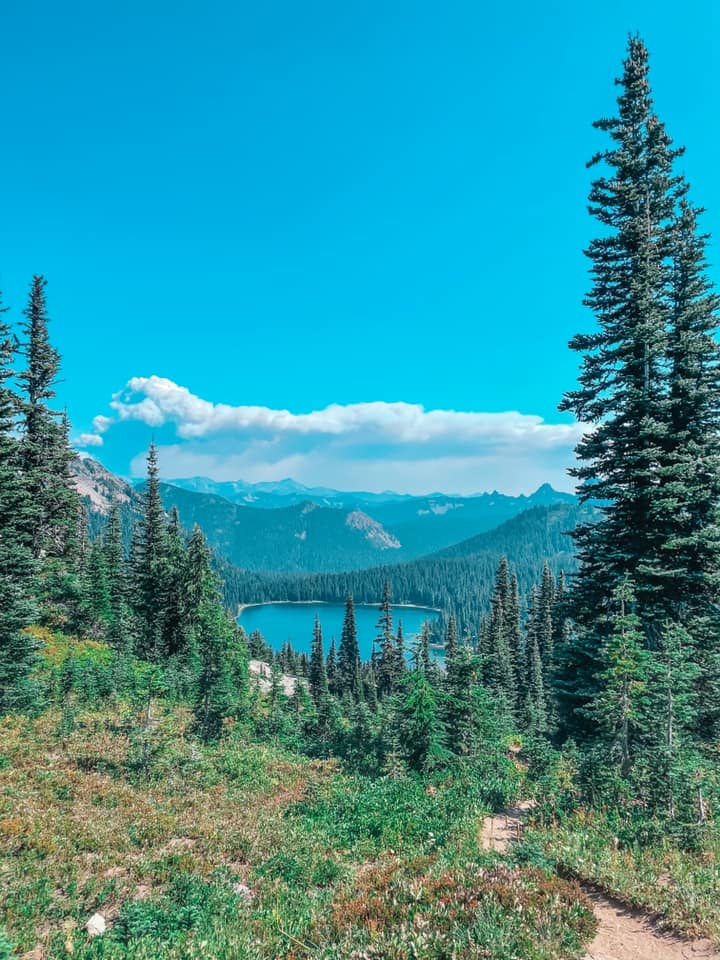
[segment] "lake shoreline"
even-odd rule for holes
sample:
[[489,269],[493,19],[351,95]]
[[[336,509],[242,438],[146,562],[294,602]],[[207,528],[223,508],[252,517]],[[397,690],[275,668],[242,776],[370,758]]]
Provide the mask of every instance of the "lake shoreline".
[[[236,617],[239,619],[245,610],[253,607],[279,605],[334,605],[343,603],[339,601],[304,600],[300,601],[279,600],[277,601],[264,601],[238,605]],[[406,609],[425,610],[437,614],[443,613],[441,609],[418,604],[402,603],[404,604],[391,604],[392,609]],[[380,604],[366,603],[356,603],[356,607],[374,608],[379,608]]]

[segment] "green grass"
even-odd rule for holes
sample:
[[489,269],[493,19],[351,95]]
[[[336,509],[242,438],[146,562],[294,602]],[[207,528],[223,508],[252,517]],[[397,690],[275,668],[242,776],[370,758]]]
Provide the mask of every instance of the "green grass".
[[720,945],[720,836],[712,824],[698,837],[693,850],[682,848],[669,835],[663,836],[660,829],[651,838],[646,835],[650,825],[643,821],[640,837],[631,817],[620,818],[600,811],[580,811],[545,829],[529,830],[521,857],[559,868],[562,872],[597,885],[630,905],[646,909],[662,918],[671,928],[691,934],[708,936]]
[[[307,958],[375,958],[385,960],[460,958],[544,960],[581,955],[582,942],[592,937],[593,919],[576,885],[533,867],[509,866],[478,850],[478,831],[487,802],[483,787],[461,770],[429,783],[413,778],[375,780],[345,775],[333,761],[309,761],[267,744],[255,743],[238,727],[217,747],[202,747],[189,735],[189,716],[180,709],[161,711],[148,749],[138,749],[137,722],[120,703],[112,710],[79,713],[74,731],[60,740],[58,713],[49,712],[37,719],[5,718],[0,724],[0,922],[17,953],[42,958],[161,960]],[[109,922],[105,935],[89,940],[84,925],[96,910]],[[255,893],[251,902],[237,895],[232,888],[239,881]],[[9,952],[0,934],[0,959]]]

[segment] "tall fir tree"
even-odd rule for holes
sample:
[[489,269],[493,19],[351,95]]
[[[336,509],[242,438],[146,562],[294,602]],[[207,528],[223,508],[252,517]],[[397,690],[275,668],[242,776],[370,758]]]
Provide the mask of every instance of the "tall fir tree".
[[380,697],[389,696],[396,688],[400,673],[401,666],[398,661],[397,644],[393,629],[393,621],[391,603],[391,590],[389,582],[385,581],[383,585],[383,591],[377,628],[376,651],[373,658],[377,677],[378,693]]
[[699,233],[697,220],[700,213],[684,197],[680,204],[673,234],[672,311],[668,350],[670,369],[668,427],[665,439],[666,455],[661,484],[664,496],[660,506],[659,522],[666,522],[664,550],[666,576],[663,592],[668,614],[686,621],[694,615],[707,613],[713,605],[720,581],[720,347],[717,343],[719,299],[708,276],[705,249],[708,237]]
[[193,647],[197,649],[199,668],[195,698],[195,714],[200,735],[205,740],[217,739],[222,732],[224,720],[238,718],[243,710],[247,694],[247,652],[242,641],[242,635],[223,607],[218,578],[212,567],[211,553],[200,528],[195,526],[188,549],[188,562],[193,578],[193,590],[191,612]]
[[672,314],[668,291],[672,278],[671,260],[677,200],[684,188],[681,179],[673,174],[673,162],[681,151],[672,148],[670,138],[654,112],[649,83],[648,53],[641,39],[631,37],[621,79],[617,116],[596,121],[595,128],[609,135],[614,144],[596,155],[590,165],[604,164],[605,169],[591,185],[590,212],[601,224],[601,234],[589,244],[593,286],[584,303],[596,314],[596,332],[574,336],[570,347],[584,355],[578,388],[566,394],[560,409],[572,411],[580,422],[592,424],[575,449],[580,464],[570,472],[580,481],[579,494],[582,502],[600,502],[598,518],[580,524],[574,533],[580,565],[573,589],[572,610],[577,628],[577,642],[564,658],[564,670],[559,687],[567,725],[571,732],[583,727],[584,710],[598,692],[600,645],[612,630],[614,593],[629,573],[636,582],[636,609],[647,645],[655,644],[664,614],[663,586],[667,572],[664,551],[668,537],[662,513],[663,489],[659,480],[667,466],[667,433],[670,409],[667,386],[668,330]]
[[[498,565],[491,605],[491,610],[484,653],[482,659],[482,671],[485,685],[497,694],[499,703],[503,704],[507,712],[511,713],[515,710],[517,698],[516,672],[509,640],[512,631],[508,629],[508,612],[514,615],[513,604],[511,597],[511,583],[507,558],[503,556]],[[512,626],[514,631],[514,623],[511,619]]]
[[309,674],[309,681],[310,691],[316,706],[319,706],[323,699],[328,695],[329,689],[323,646],[322,631],[319,615],[316,614],[313,632]]
[[642,622],[635,611],[636,603],[634,585],[627,577],[614,591],[613,598],[616,608],[611,620],[612,631],[604,641],[600,650],[599,693],[587,711],[588,715],[598,726],[601,740],[607,745],[606,754],[614,763],[621,778],[628,780],[631,776],[643,735],[643,714],[647,699],[648,677],[650,664],[648,652],[645,648]]
[[23,326],[26,366],[18,378],[24,390],[22,433],[23,471],[31,505],[28,534],[34,559],[48,560],[71,559],[79,521],[79,499],[72,483],[69,468],[73,455],[69,447],[67,418],[62,413],[52,410],[49,404],[54,399],[60,366],[60,355],[50,342],[48,330],[48,317],[45,293],[46,281],[42,276],[34,276]]
[[428,677],[421,671],[413,671],[403,680],[401,692],[391,699],[396,703],[393,724],[397,730],[399,747],[405,761],[410,769],[420,772],[427,773],[443,766],[451,756],[447,746],[448,734],[443,714],[443,694],[432,685]]
[[702,710],[702,702],[696,702],[695,682],[700,669],[693,661],[693,641],[688,631],[678,623],[668,622],[664,626],[658,650],[653,652],[649,668],[648,696],[644,708],[644,740],[645,780],[648,784],[646,800],[649,806],[673,820],[682,815],[686,822],[693,820],[694,791],[693,773],[701,764],[694,746],[692,737],[699,706]]
[[14,375],[15,340],[4,316],[6,309],[0,296],[0,714],[13,708],[30,706],[34,695],[30,682],[31,669],[34,661],[34,641],[23,630],[32,620],[35,614],[32,592],[33,565],[30,532],[32,512],[22,467],[21,449],[15,433],[21,402],[10,386]]
[[[165,516],[160,493],[159,471],[156,446],[152,440],[147,457],[147,478],[142,500],[142,515],[136,531],[133,554],[133,577],[134,607],[138,622],[138,655],[153,662],[160,662],[167,652],[164,646],[164,625],[167,579],[166,556],[167,533]],[[189,590],[200,590],[199,582],[189,577]]]
[[347,597],[345,607],[345,612],[337,658],[337,672],[336,685],[337,691],[340,696],[345,694],[357,698],[360,692],[360,659],[353,596],[351,592]]
[[529,633],[525,652],[526,658],[525,711],[525,723],[528,731],[535,735],[542,735],[547,732],[548,720],[542,660],[538,638],[538,632],[534,630]]
[[116,498],[113,498],[103,541],[104,557],[108,580],[111,617],[108,632],[108,640],[115,649],[129,653],[133,646],[131,613],[129,607],[127,573],[123,545],[122,528],[119,505]]

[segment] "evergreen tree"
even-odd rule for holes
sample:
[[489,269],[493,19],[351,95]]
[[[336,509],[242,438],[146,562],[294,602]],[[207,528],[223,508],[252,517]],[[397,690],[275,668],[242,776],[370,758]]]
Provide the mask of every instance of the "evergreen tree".
[[60,364],[60,355],[50,342],[48,332],[48,318],[45,294],[46,281],[40,276],[34,276],[24,322],[26,369],[18,376],[25,392],[23,409],[22,440],[23,471],[31,508],[27,515],[28,527],[26,531],[34,558],[50,560],[70,558],[76,537],[79,512],[79,500],[70,476],[69,467],[73,455],[69,448],[67,418],[51,409],[48,404],[54,399]]
[[173,506],[165,533],[163,574],[164,588],[162,627],[163,633],[162,646],[169,656],[182,656],[186,651],[188,639],[188,613],[187,608],[188,586],[188,576],[185,544],[183,539],[177,507]]
[[524,658],[523,653],[522,616],[520,604],[518,579],[516,574],[513,570],[510,580],[509,588],[503,600],[504,606],[504,628],[506,632],[506,642],[513,671],[513,679],[514,695],[517,703],[518,692],[523,682]]
[[581,566],[573,590],[572,612],[577,626],[577,642],[565,656],[560,685],[569,730],[578,729],[599,688],[599,650],[612,628],[614,596],[628,574],[636,579],[637,609],[645,644],[654,645],[663,620],[668,536],[663,511],[663,484],[658,482],[667,468],[667,432],[670,410],[667,382],[668,329],[673,316],[667,290],[671,285],[676,202],[684,187],[671,169],[678,154],[653,109],[648,78],[648,53],[640,38],[632,37],[625,62],[616,117],[599,120],[594,126],[611,137],[614,146],[597,154],[590,164],[604,163],[605,171],[591,184],[590,209],[603,231],[588,247],[594,284],[585,302],[596,314],[596,332],[575,336],[569,346],[584,355],[579,387],[567,394],[560,408],[572,411],[579,421],[593,425],[575,448],[580,464],[570,472],[580,481],[579,494],[582,502],[600,502],[598,519],[580,524],[574,534]]
[[442,713],[441,693],[432,686],[429,679],[420,671],[413,671],[404,679],[402,692],[398,695],[395,720],[403,756],[410,769],[422,772],[429,772],[445,765],[450,756],[447,746],[447,732]]
[[650,789],[650,803],[673,820],[681,813],[692,818],[693,788],[690,772],[698,760],[693,748],[691,734],[696,718],[694,683],[700,669],[692,662],[693,642],[687,630],[675,623],[667,622],[663,630],[658,650],[652,654],[648,674],[648,695],[645,703],[643,723],[645,733],[644,756]]
[[348,593],[345,608],[345,613],[337,659],[337,674],[336,687],[339,695],[348,694],[354,697],[358,696],[360,691],[359,672],[360,660],[355,617],[353,595]]
[[371,713],[375,713],[378,707],[377,684],[375,672],[371,661],[363,666],[362,681],[363,699],[368,709]]
[[378,693],[381,698],[389,695],[395,690],[399,677],[399,669],[396,639],[393,632],[393,622],[391,606],[391,595],[389,582],[385,581],[383,585],[383,592],[380,607],[380,614],[377,626],[378,634],[376,643],[380,650],[374,658],[378,689]]
[[317,707],[327,695],[329,691],[327,674],[323,648],[322,631],[319,617],[316,613],[313,635],[309,674],[309,680],[310,692]]
[[127,574],[123,546],[122,529],[118,501],[113,498],[103,541],[104,560],[108,581],[110,612],[110,624],[108,630],[108,640],[115,649],[129,652],[132,647],[132,634],[131,613],[129,608]]
[[195,703],[195,714],[200,735],[205,740],[215,739],[221,734],[224,720],[237,717],[242,709],[247,690],[247,652],[243,646],[241,633],[222,606],[218,580],[211,564],[211,553],[198,526],[193,531],[188,551],[188,562],[193,578],[193,590],[191,623],[200,664]]
[[607,754],[616,762],[620,776],[627,781],[630,777],[636,757],[635,747],[642,738],[642,718],[647,696],[649,656],[645,648],[641,620],[634,611],[635,601],[634,584],[628,578],[615,589],[614,596],[618,611],[612,619],[612,631],[601,647],[601,667],[598,675],[600,692],[588,710],[589,716],[599,725],[601,737],[608,746]]
[[669,422],[666,437],[666,466],[662,478],[663,496],[659,521],[665,524],[663,596],[668,617],[676,623],[684,623],[692,633],[694,649],[686,664],[694,671],[699,708],[696,715],[698,733],[708,742],[715,742],[720,731],[720,692],[717,679],[720,662],[720,617],[715,599],[720,585],[720,528],[718,511],[720,502],[720,350],[717,341],[719,300],[707,276],[705,248],[708,237],[698,232],[698,211],[684,197],[680,204],[673,237],[673,299],[669,342],[670,388]]
[[666,453],[660,521],[665,523],[663,594],[669,614],[685,619],[707,613],[720,585],[720,531],[718,513],[720,502],[720,348],[716,340],[720,302],[707,275],[705,252],[707,236],[698,233],[698,212],[684,197],[680,205],[673,235],[673,285],[672,312],[668,351],[670,370],[668,429],[665,438]]
[[395,669],[396,685],[402,678],[406,671],[406,656],[405,641],[402,620],[398,619],[395,648]]
[[89,547],[83,567],[83,606],[88,630],[91,636],[103,640],[108,634],[113,615],[110,587],[103,546],[101,541],[97,541]]
[[[142,514],[134,542],[133,567],[134,608],[138,619],[138,655],[153,662],[160,663],[166,653],[163,633],[167,583],[166,550],[167,535],[165,516],[160,494],[157,450],[154,441],[150,445],[147,460],[147,482],[142,498]],[[203,589],[195,577],[198,571],[189,570],[188,591],[192,593]],[[205,560],[201,550],[203,565]],[[197,610],[197,600],[194,605]]]
[[5,309],[0,298],[0,715],[13,708],[29,706],[33,696],[29,678],[34,659],[34,641],[22,631],[33,619],[35,610],[31,597],[31,587],[34,568],[32,560],[30,530],[32,513],[24,477],[21,471],[21,453],[15,432],[20,403],[10,386],[14,373],[13,366],[15,343],[9,327],[4,320]]
[[451,660],[453,656],[457,653],[458,647],[458,641],[457,622],[455,616],[451,615],[448,620],[446,633],[444,650],[446,661]]
[[548,723],[542,661],[537,632],[533,631],[529,636],[526,651],[527,664],[526,669],[527,677],[525,707],[525,719],[527,728],[532,734],[539,735],[546,734]]
[[485,746],[478,741],[479,725],[479,716],[483,711],[487,695],[480,684],[480,659],[469,647],[463,646],[454,652],[447,668],[445,687],[447,697],[444,706],[444,713],[448,735],[448,745],[454,754],[463,757],[470,757]]
[[482,664],[483,679],[486,686],[497,693],[500,702],[512,713],[516,704],[516,678],[513,660],[508,638],[510,634],[507,623],[507,614],[512,605],[508,561],[503,556],[499,563],[496,576],[495,586],[491,603],[491,612],[487,632],[487,638]]
[[547,560],[544,564],[541,585],[538,597],[538,627],[537,638],[542,665],[544,671],[551,671],[553,662],[553,651],[555,635],[554,629],[553,614],[555,606],[555,583]]
[[326,663],[326,670],[329,688],[331,693],[335,695],[339,694],[338,685],[338,676],[337,657],[335,639],[333,635],[331,642]]
[[430,642],[430,633],[427,621],[424,621],[413,650],[412,660],[413,670],[422,672],[427,676],[431,673]]

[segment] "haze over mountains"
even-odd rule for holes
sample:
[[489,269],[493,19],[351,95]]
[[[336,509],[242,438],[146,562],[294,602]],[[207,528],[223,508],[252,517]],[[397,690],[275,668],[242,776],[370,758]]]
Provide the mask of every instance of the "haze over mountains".
[[[273,572],[340,572],[409,561],[453,548],[467,554],[462,544],[529,510],[575,504],[574,495],[556,491],[546,483],[530,496],[511,497],[496,492],[467,497],[439,494],[417,496],[392,493],[345,492],[326,488],[307,488],[289,479],[273,483],[216,482],[205,478],[193,478],[161,483],[161,493],[166,510],[177,505],[182,525],[187,529],[198,523],[213,548],[229,562],[244,569]],[[91,528],[100,527],[114,497],[120,503],[127,529],[139,506],[141,490],[106,470],[100,463],[85,455],[75,460],[74,473],[79,490],[91,512]]]

